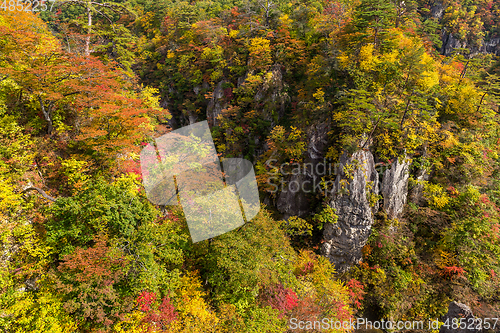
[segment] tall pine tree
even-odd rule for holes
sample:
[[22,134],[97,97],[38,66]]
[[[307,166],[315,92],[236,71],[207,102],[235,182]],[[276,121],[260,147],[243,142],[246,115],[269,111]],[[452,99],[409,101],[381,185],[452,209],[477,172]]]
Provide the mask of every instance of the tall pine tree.
[[380,45],[381,40],[383,40],[387,29],[395,26],[396,14],[396,9],[393,3],[382,0],[362,0],[360,4],[356,7],[353,20],[355,31],[359,33],[359,37],[367,42],[371,39],[376,46]]

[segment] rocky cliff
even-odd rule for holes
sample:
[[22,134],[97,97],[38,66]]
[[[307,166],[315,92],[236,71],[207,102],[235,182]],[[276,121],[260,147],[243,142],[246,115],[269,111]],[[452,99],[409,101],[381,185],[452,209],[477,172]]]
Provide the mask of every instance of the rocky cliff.
[[[485,4],[486,8],[479,8],[475,7],[475,9],[463,7],[459,10],[454,3],[437,0],[432,3],[430,10],[430,16],[440,24],[440,33],[442,45],[439,51],[442,55],[449,56],[457,49],[469,49],[470,57],[482,53],[487,53],[500,55],[500,38],[491,31],[491,25],[495,24],[491,17],[487,19],[480,16],[482,28],[475,33],[471,33],[466,29],[466,37],[460,37],[458,33],[454,33],[450,30],[456,31],[456,25],[453,30],[453,20],[450,20],[450,13],[452,13],[455,21],[458,19],[462,20],[462,24],[474,24],[463,17],[457,18],[458,12],[466,10],[469,16],[478,18],[479,12],[487,12],[492,10],[491,4]],[[449,17],[444,17],[447,12]]]
[[383,208],[389,218],[397,218],[402,214],[405,203],[406,204],[408,192],[408,184],[409,174],[410,160],[403,158],[400,162],[397,158],[390,168],[386,170],[383,176],[381,191],[383,199]]
[[[467,305],[458,302],[453,301],[449,305],[448,311],[442,321],[448,325],[442,325],[438,333],[466,333],[481,332],[481,329],[476,328],[480,322],[475,320],[476,319],[471,310]],[[458,328],[453,328],[455,322]]]
[[327,171],[326,165],[321,168],[317,167],[319,163],[324,162],[324,158],[327,147],[328,141],[327,142],[329,128],[328,124],[323,123],[311,126],[308,132],[308,141],[307,154],[304,163],[304,172],[300,174],[290,175],[287,180],[288,187],[294,184],[298,184],[296,192],[294,187],[290,188],[280,193],[277,200],[276,206],[279,211],[284,214],[284,219],[293,216],[305,216],[311,212],[314,208],[311,202],[313,195],[318,194],[316,184],[321,183],[321,178]]
[[346,152],[340,158],[337,177],[335,182],[336,190],[329,204],[335,209],[338,216],[338,223],[325,225],[322,252],[335,266],[338,272],[343,272],[348,270],[350,266],[359,262],[362,258],[361,250],[368,240],[374,220],[373,214],[377,209],[377,197],[379,190],[378,174],[376,170],[373,155],[369,150],[360,150],[349,156]]
[[[337,270],[341,272],[348,270],[350,266],[359,262],[362,258],[361,250],[366,243],[371,233],[371,229],[374,222],[374,215],[381,207],[390,219],[400,218],[407,200],[411,160],[406,158],[396,159],[392,164],[383,174],[381,183],[379,183],[379,176],[375,168],[374,158],[370,150],[361,150],[356,152],[350,157],[346,152],[341,156],[336,181],[336,191],[330,202],[331,207],[335,209],[338,216],[337,224],[326,224],[324,231],[324,242],[322,250],[323,254],[335,264]],[[383,205],[379,205],[379,192],[382,196]]]

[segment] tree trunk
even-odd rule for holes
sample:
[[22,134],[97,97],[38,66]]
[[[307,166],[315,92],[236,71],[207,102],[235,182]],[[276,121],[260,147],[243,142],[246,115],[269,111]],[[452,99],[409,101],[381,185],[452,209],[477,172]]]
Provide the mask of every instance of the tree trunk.
[[53,130],[53,122],[51,118],[51,111],[52,105],[50,105],[47,107],[45,107],[45,105],[41,97],[39,95],[39,101],[41,108],[43,114],[46,121],[47,121],[48,125],[48,127],[47,132],[50,136]]
[[92,18],[91,5],[89,1],[87,4],[87,10],[88,24],[88,28],[87,35],[85,43],[85,55],[88,56],[90,55],[90,42],[92,27]]
[[55,202],[57,199],[50,196],[44,191],[41,189],[37,187],[33,186],[30,186],[26,188],[20,193],[25,193],[34,190],[38,191],[44,198],[50,201]]

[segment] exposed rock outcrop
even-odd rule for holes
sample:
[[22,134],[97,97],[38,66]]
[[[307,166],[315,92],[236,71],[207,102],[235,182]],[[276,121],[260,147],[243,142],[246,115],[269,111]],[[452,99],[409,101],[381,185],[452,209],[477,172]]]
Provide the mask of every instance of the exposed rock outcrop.
[[310,183],[308,182],[309,176],[301,174],[291,175],[289,179],[282,188],[280,187],[281,191],[277,200],[276,207],[280,212],[284,214],[283,218],[287,219],[291,216],[298,216],[302,217],[306,215],[310,212],[310,202],[307,193],[311,191]]
[[323,123],[318,125],[313,125],[308,132],[308,139],[307,156],[304,163],[301,168],[302,173],[289,176],[285,184],[284,190],[279,194],[276,206],[279,211],[284,214],[285,219],[291,216],[305,216],[311,212],[314,207],[311,204],[310,195],[316,193],[318,189],[317,184],[321,183],[321,177],[326,175],[331,169],[326,165],[318,167],[319,163],[325,162],[324,157],[328,142],[327,139],[329,128],[327,124]]
[[396,161],[392,164],[391,168],[386,170],[383,176],[381,191],[383,198],[383,207],[388,217],[392,219],[397,218],[402,214],[405,203],[406,204],[408,192],[408,184],[409,174],[410,160],[406,159],[400,162],[397,158]]
[[445,7],[442,1],[435,1],[431,8],[431,14],[433,18],[441,19],[443,16],[445,11]]
[[430,176],[430,175],[427,169],[423,168],[417,170],[417,174],[415,178],[416,182],[416,183],[409,191],[409,195],[410,201],[420,206],[424,204],[425,200],[423,197],[423,191],[424,187],[423,182],[429,180]]
[[485,53],[489,53],[494,54],[498,56],[500,55],[500,46],[499,48],[500,42],[500,38],[492,38],[489,40],[485,41],[482,47],[481,52]]
[[337,271],[342,272],[346,271],[353,265],[359,263],[362,258],[361,250],[368,240],[374,220],[373,215],[377,208],[377,204],[369,199],[378,194],[378,175],[375,169],[374,157],[369,150],[360,150],[349,156],[345,153],[341,156],[336,181],[336,192],[329,204],[335,209],[338,216],[337,224],[326,224],[324,230],[324,241],[322,249],[322,253],[334,264]]
[[221,114],[223,109],[227,107],[227,102],[224,98],[224,84],[227,83],[223,80],[218,83],[215,88],[212,94],[212,97],[209,102],[207,106],[207,119],[211,127],[212,126],[216,126],[218,123],[217,117]]
[[308,160],[312,162],[320,162],[324,157],[328,142],[327,139],[329,127],[326,123],[323,123],[315,126],[312,126],[309,132],[309,138],[307,152]]
[[[450,303],[448,313],[444,316],[443,321],[445,324],[448,323],[448,325],[441,326],[439,333],[466,333],[479,332],[482,330],[476,329],[476,325],[471,325],[474,321],[475,318],[471,310],[467,305],[460,303],[454,301]],[[452,327],[454,317],[458,319],[458,328],[454,328]],[[460,321],[461,317],[465,319],[465,325],[461,325]],[[464,321],[462,319],[462,324]],[[462,326],[462,328],[459,327]]]
[[482,52],[483,54],[488,53],[498,55],[500,55],[500,38],[494,38],[483,40],[482,45],[471,45],[470,41],[460,39],[456,37],[453,33],[449,33],[444,29],[442,33],[441,39],[443,43],[440,50],[441,55],[450,56],[455,49],[464,48],[468,48],[470,52],[471,57]]
[[263,84],[260,89],[256,92],[255,101],[263,101],[263,108],[267,110],[267,118],[271,123],[271,128],[284,116],[286,103],[290,98],[285,89],[287,85],[283,79],[283,73],[282,66],[278,64],[274,64],[264,76]]
[[467,47],[465,42],[458,39],[452,34],[454,33],[449,33],[444,30],[442,34],[442,40],[443,44],[442,44],[440,52],[442,55],[449,56],[451,55],[454,49],[463,48]]

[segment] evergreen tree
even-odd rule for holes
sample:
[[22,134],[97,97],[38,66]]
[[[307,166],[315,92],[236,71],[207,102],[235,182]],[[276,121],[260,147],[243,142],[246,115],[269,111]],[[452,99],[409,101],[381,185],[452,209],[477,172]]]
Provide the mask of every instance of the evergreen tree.
[[375,45],[379,45],[385,34],[388,28],[395,26],[396,22],[396,10],[394,3],[381,0],[362,0],[355,10],[353,21],[356,32],[360,33],[361,39],[372,39],[372,41]]

